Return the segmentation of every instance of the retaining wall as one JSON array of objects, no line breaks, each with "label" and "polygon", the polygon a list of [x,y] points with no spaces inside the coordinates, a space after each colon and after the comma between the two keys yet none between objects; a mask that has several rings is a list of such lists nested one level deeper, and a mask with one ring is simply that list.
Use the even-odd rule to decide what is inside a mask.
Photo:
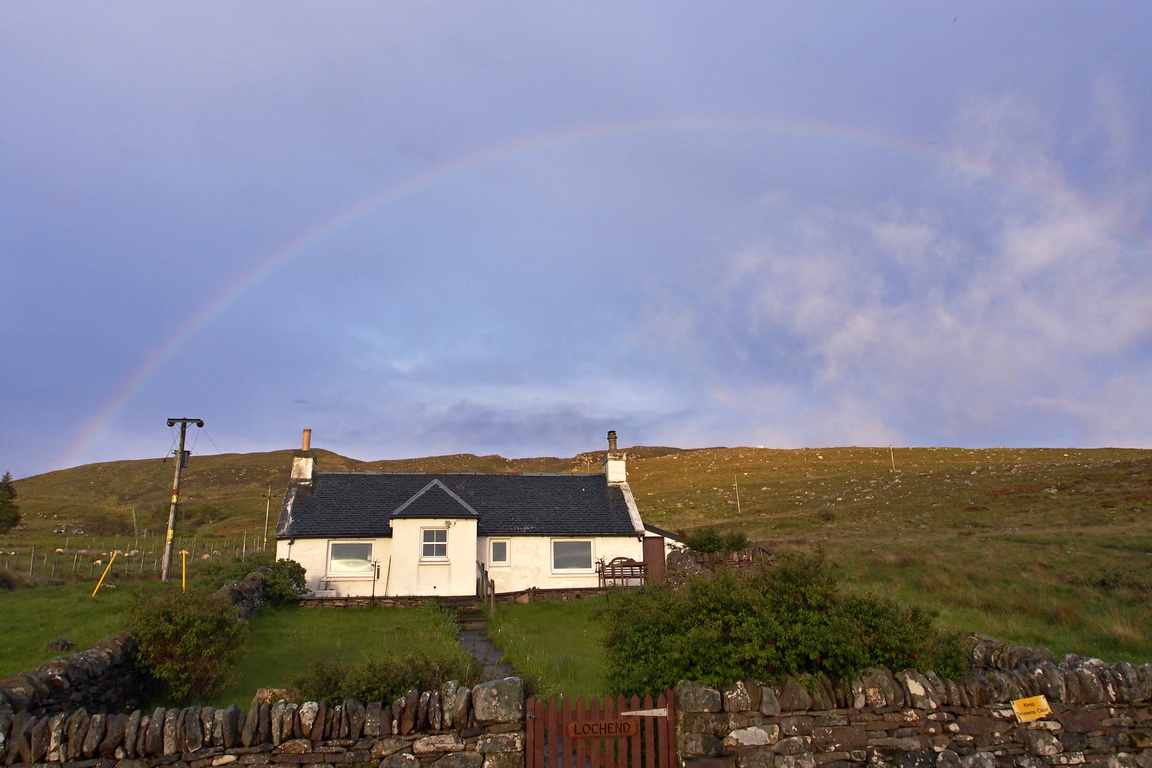
[{"label": "retaining wall", "polygon": [[[1152,768],[1152,665],[1108,664],[1071,655],[1058,663],[1049,652],[981,640],[973,650],[973,674],[954,681],[908,670],[894,675],[883,669],[867,669],[854,681],[832,681],[822,676],[801,682],[790,676],[772,682],[742,681],[719,690],[684,681],[677,686],[678,746],[682,763],[689,768],[857,768],[864,764],[905,768],[1046,768],[1050,766],[1081,765],[1114,768]],[[1033,723],[1017,723],[1010,701],[1044,694],[1053,713]]]},{"label": "retaining wall", "polygon": [[[304,597],[297,603],[302,607],[313,607],[341,608],[350,607],[419,607],[431,603],[450,604],[475,601],[474,597],[452,597],[448,598],[432,597],[403,596],[379,597],[352,597],[330,598]],[[610,595],[614,588],[532,589],[514,592],[497,593],[494,600],[498,603],[525,603],[544,600],[551,601],[564,601],[586,599]]]},{"label": "retaining wall", "polygon": [[389,705],[348,700],[333,706],[323,702],[254,704],[246,713],[234,705],[224,709],[193,707],[126,714],[90,714],[84,709],[41,717],[0,708],[0,755],[7,765],[62,764],[71,768],[151,768],[155,766],[198,768],[236,764],[243,766],[307,765],[319,768],[369,764],[391,768],[520,768],[524,765],[524,685],[520,678],[506,678],[466,688],[450,681],[438,691],[413,691]]},{"label": "retaining wall", "polygon": [[137,643],[127,631],[109,636],[85,650],[55,659],[29,672],[19,673],[0,679],[0,708],[15,712],[26,711],[37,717],[82,707],[92,711],[109,712],[130,711],[142,704],[142,691],[146,680],[136,667]]}]

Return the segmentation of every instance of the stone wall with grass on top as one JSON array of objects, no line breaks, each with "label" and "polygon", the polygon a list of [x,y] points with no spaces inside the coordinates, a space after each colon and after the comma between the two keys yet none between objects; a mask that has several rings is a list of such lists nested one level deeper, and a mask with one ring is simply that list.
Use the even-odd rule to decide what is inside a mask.
[{"label": "stone wall with grass on top", "polygon": [[38,717],[82,707],[94,711],[107,712],[128,711],[142,705],[142,692],[145,680],[136,666],[137,642],[128,632],[122,632],[108,636],[87,649],[57,658],[31,671],[14,674],[0,679],[0,708],[16,712],[27,711]]},{"label": "stone wall with grass on top", "polygon": [[9,765],[60,764],[74,768],[151,768],[162,765],[177,768],[206,768],[224,766],[308,765],[320,768],[371,763],[384,768],[516,768],[524,766],[524,684],[520,678],[506,678],[465,687],[451,681],[437,691],[411,691],[393,703],[363,703],[350,699],[334,705],[323,702],[289,703],[282,699],[271,705],[254,702],[247,714],[234,704],[222,710],[210,707],[158,708],[148,714],[137,709],[129,714],[90,714],[83,709],[42,716],[0,708],[0,760]]},{"label": "stone wall with grass on top", "polygon": [[[138,644],[129,632],[119,632],[102,639],[87,649],[54,659],[32,671],[17,673],[0,679],[0,708],[17,712],[26,711],[36,717],[83,708],[89,711],[103,713],[129,712],[142,705],[144,692],[151,680],[137,665]],[[262,570],[255,570],[242,580],[227,581],[216,593],[226,598],[235,606],[241,619],[246,620],[256,615],[264,605],[264,576]]]},{"label": "stone wall with grass on top", "polygon": [[[788,676],[771,682],[741,681],[720,690],[685,681],[676,687],[678,747],[685,768],[849,768],[863,765],[899,768],[1046,768],[1050,766],[1080,765],[1113,768],[1152,768],[1152,664],[1137,666],[1124,662],[1110,665],[1098,660],[1070,655],[1058,662],[1050,652],[981,639],[972,647],[971,674],[956,680],[943,680],[931,672],[866,669],[854,680],[834,681],[822,676],[801,680]],[[1032,723],[1017,723],[1011,704],[1012,700],[1045,695],[1053,713]]]}]

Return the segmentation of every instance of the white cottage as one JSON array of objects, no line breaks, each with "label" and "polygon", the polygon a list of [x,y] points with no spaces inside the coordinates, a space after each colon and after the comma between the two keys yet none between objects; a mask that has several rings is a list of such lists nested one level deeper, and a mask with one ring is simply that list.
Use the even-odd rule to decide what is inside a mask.
[{"label": "white cottage", "polygon": [[484,567],[498,592],[599,587],[602,567],[619,558],[643,561],[647,550],[651,575],[663,573],[664,538],[647,535],[626,479],[625,454],[616,449],[616,432],[611,432],[601,474],[318,473],[306,431],[304,449],[296,453],[277,528],[277,557],[294,559],[306,569],[308,587],[318,597],[466,596],[476,594],[479,567]]}]

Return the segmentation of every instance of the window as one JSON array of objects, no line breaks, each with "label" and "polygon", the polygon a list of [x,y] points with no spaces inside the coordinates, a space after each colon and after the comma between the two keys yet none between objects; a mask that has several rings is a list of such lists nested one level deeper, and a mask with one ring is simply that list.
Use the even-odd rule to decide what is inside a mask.
[{"label": "window", "polygon": [[592,570],[592,542],[588,540],[553,540],[553,571],[559,571]]},{"label": "window", "polygon": [[490,541],[490,553],[489,564],[494,566],[501,565],[508,565],[509,561],[509,541],[504,539]]},{"label": "window", "polygon": [[422,558],[447,558],[447,529],[422,529]]},{"label": "window", "polygon": [[331,543],[330,548],[329,573],[336,574],[369,574],[372,569],[372,542],[366,543]]}]

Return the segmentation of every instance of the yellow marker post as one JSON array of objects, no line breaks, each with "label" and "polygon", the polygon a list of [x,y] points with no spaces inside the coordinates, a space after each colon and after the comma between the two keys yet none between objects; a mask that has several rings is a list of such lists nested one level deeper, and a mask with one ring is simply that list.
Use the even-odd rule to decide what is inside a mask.
[{"label": "yellow marker post", "polygon": [[186,555],[188,554],[188,550],[181,550],[182,562],[182,592],[186,592]]},{"label": "yellow marker post", "polygon": [[1044,695],[1015,700],[1011,702],[1017,721],[1022,723],[1038,720],[1051,713],[1051,709]]},{"label": "yellow marker post", "polygon": [[120,552],[117,550],[112,552],[110,560],[92,594],[92,597],[95,597],[99,589],[102,585],[111,568],[116,556]]}]

